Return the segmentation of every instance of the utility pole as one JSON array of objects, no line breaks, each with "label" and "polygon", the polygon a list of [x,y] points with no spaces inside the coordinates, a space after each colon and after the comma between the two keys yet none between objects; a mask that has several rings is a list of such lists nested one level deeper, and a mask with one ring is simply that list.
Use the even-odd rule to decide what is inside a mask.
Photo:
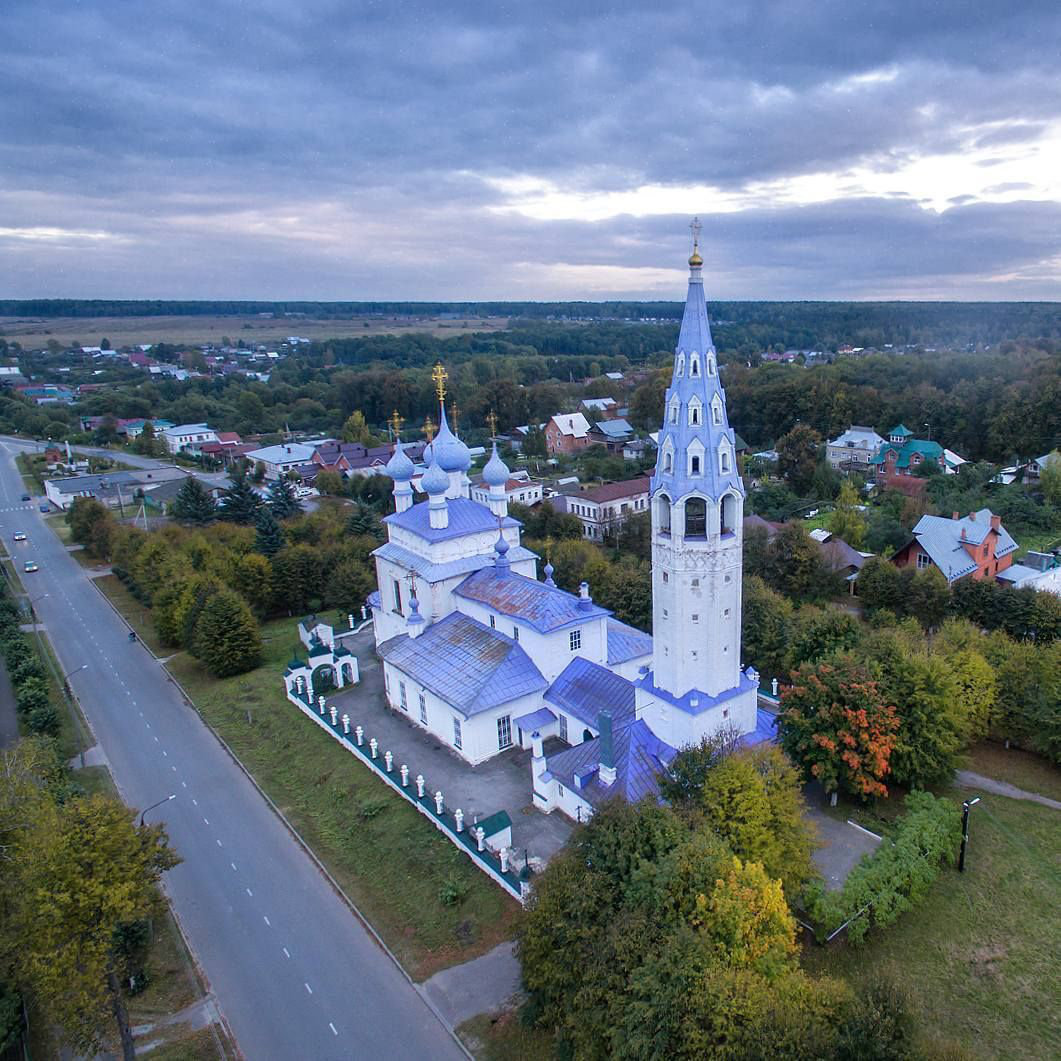
[{"label": "utility pole", "polygon": [[963,801],[962,831],[962,836],[958,866],[959,872],[964,872],[965,868],[965,862],[968,839],[970,808],[981,801],[981,797],[976,797],[971,800]]}]

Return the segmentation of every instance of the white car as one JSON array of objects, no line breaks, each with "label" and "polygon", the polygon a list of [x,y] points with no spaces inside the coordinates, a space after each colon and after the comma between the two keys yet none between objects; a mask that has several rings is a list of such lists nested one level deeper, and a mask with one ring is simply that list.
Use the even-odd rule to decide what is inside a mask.
[{"label": "white car", "polygon": [[27,540],[27,536],[25,532],[16,532],[13,537],[14,542],[18,542]]},{"label": "white car", "polygon": [[29,573],[35,572],[39,570],[39,565],[34,561],[27,561],[24,565],[24,572]]}]

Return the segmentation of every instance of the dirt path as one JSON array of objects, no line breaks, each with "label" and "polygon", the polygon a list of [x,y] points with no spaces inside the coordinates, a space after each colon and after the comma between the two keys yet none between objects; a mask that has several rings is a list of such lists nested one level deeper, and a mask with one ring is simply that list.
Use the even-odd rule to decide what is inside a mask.
[{"label": "dirt path", "polygon": [[1061,810],[1061,802],[1042,795],[1024,790],[1006,782],[999,781],[970,771],[957,771],[956,780],[958,784],[964,787],[974,788],[1015,799],[1036,802],[1054,809]]}]

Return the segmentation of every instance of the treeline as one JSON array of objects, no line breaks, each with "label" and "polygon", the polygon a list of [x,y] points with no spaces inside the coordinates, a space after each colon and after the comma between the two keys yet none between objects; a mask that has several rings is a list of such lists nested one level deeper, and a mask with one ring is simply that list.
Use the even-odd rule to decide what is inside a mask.
[{"label": "treeline", "polygon": [[379,543],[379,525],[372,513],[361,508],[348,517],[339,506],[323,505],[315,514],[296,516],[281,523],[268,506],[259,506],[239,523],[226,521],[224,508],[208,527],[171,524],[149,533],[117,522],[110,510],[93,499],[77,499],[67,515],[73,538],[97,558],[112,562],[114,574],[149,608],[158,637],[166,647],[187,649],[215,676],[223,677],[252,669],[260,661],[261,643],[259,621],[329,608],[358,612],[375,583],[370,553]]},{"label": "treeline", "polygon": [[49,682],[39,655],[28,636],[21,631],[22,615],[18,604],[11,596],[6,581],[0,583],[0,649],[15,696],[17,714],[26,732],[45,737],[58,737],[61,727],[60,713],[52,698]]},{"label": "treeline", "polygon": [[[833,350],[844,344],[860,347],[923,345],[953,348],[991,345],[1019,336],[1061,339],[1061,320],[1056,303],[838,302],[756,302],[712,301],[709,305],[715,341],[720,350],[739,350],[743,347]],[[294,314],[321,319],[353,319],[370,316],[421,317],[429,316],[498,317],[538,321],[549,319],[610,322],[680,319],[685,303],[678,301],[530,302],[327,302],[305,301],[65,300],[0,300],[0,316],[67,318],[225,315]],[[298,316],[291,319],[292,330],[297,331]]]}]

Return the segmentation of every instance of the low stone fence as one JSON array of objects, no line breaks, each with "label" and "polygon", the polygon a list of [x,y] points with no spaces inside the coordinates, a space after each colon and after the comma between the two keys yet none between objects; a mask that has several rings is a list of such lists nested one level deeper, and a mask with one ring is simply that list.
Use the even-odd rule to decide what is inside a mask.
[{"label": "low stone fence", "polygon": [[342,715],[321,696],[313,703],[308,694],[288,688],[287,698],[378,776],[387,785],[416,808],[445,836],[470,858],[474,864],[517,900],[524,904],[529,893],[529,883],[513,870],[507,848],[502,847],[496,852],[487,845],[483,829],[472,824],[466,826],[461,808],[448,810],[442,791],[432,791],[422,774],[414,776],[407,764],[397,764],[389,750],[382,749],[376,739],[365,733],[360,725],[353,727],[348,715]]}]

